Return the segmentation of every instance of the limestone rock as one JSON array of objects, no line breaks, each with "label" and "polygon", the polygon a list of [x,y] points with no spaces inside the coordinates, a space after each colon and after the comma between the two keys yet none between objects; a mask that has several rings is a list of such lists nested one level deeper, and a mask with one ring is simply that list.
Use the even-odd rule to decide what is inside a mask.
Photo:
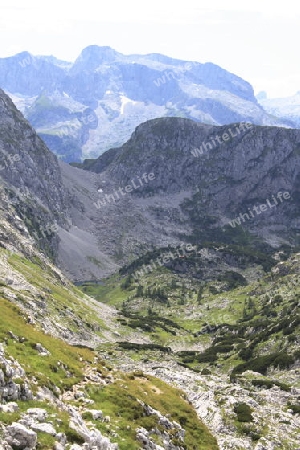
[{"label": "limestone rock", "polygon": [[37,441],[37,434],[33,431],[27,428],[23,425],[18,423],[14,423],[7,427],[5,431],[5,438],[8,444],[15,448],[15,447],[21,450],[30,450],[35,448]]}]

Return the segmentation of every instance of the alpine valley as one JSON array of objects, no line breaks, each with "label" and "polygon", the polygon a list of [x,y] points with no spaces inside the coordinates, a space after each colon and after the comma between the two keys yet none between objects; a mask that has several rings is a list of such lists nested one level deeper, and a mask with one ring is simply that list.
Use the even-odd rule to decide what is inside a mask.
[{"label": "alpine valley", "polygon": [[[23,54],[0,61],[0,84],[10,93],[0,92],[0,450],[300,450],[300,353],[299,349],[300,249],[300,131],[268,115],[257,102],[249,84],[216,66],[170,60],[160,55],[124,56],[108,48],[88,47],[74,64]],[[59,135],[60,127],[68,127],[68,135]],[[28,119],[13,105],[12,97]],[[85,161],[80,164],[82,143]],[[45,142],[59,155],[61,159],[47,148]]]}]

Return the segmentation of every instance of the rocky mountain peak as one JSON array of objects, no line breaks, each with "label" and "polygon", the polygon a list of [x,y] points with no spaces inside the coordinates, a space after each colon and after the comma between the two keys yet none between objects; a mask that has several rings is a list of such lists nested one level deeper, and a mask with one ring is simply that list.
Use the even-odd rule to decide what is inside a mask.
[{"label": "rocky mountain peak", "polygon": [[100,65],[104,64],[108,64],[116,60],[122,55],[116,51],[108,46],[104,46],[90,45],[84,49],[76,60],[73,66],[72,71],[77,71],[81,70],[90,71],[96,70]]}]

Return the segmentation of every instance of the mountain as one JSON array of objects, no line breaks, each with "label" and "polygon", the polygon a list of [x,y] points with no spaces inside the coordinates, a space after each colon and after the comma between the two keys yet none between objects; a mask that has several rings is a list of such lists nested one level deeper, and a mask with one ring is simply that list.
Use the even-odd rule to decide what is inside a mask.
[{"label": "mountain", "polygon": [[113,450],[202,450],[299,448],[299,294],[300,255],[297,241],[299,148],[300,131],[238,123],[217,127],[179,118],[154,119],[140,125],[126,144],[84,164],[85,170],[65,164],[52,154],[4,92],[0,90],[0,305],[0,449]]},{"label": "mountain", "polygon": [[129,139],[136,126],[145,121],[159,117],[183,117],[213,125],[221,125],[244,121],[260,125],[287,125],[291,123],[273,117],[266,113],[256,100],[252,86],[246,81],[214,64],[178,60],[158,54],[138,55],[123,55],[108,47],[88,46],[73,64],[58,60],[54,57],[34,56],[26,52],[7,58],[0,59],[0,87],[8,92],[11,97],[53,152],[66,162],[78,162],[85,158],[96,157],[112,147],[120,146]]},{"label": "mountain", "polygon": [[[149,231],[143,239],[144,243],[150,234],[150,225],[159,224],[166,226],[165,244],[171,243],[170,237],[180,236],[184,239],[199,242],[209,241],[230,242],[239,240],[236,233],[239,228],[261,237],[272,245],[279,245],[285,243],[296,243],[299,230],[298,216],[299,200],[298,194],[299,172],[299,150],[300,134],[299,130],[254,126],[250,124],[238,123],[220,127],[200,124],[187,119],[166,118],[149,121],[137,127],[130,140],[119,149],[113,149],[102,155],[96,160],[88,160],[81,166],[87,170],[98,173],[99,179],[98,185],[103,187],[103,192],[99,192],[99,206],[103,215],[111,200],[105,195],[129,184],[144,173],[148,174],[153,173],[155,178],[132,192],[134,212],[139,204],[140,212],[144,207],[148,218],[145,226]],[[135,220],[134,234],[138,234],[138,215]],[[114,203],[116,212],[122,203],[116,199]],[[256,206],[265,204],[263,214]],[[277,196],[282,196],[285,191],[286,200],[278,200]],[[107,204],[101,207],[101,201],[107,199]]]},{"label": "mountain", "polygon": [[264,98],[259,98],[258,100],[261,106],[271,115],[290,124],[291,127],[300,128],[300,92],[298,92],[293,96],[285,98],[273,98],[269,99],[266,95]]},{"label": "mountain", "polygon": [[[297,246],[299,239],[299,159],[300,131],[282,128],[256,127],[242,122],[221,127],[197,123],[188,119],[168,118],[151,120],[137,127],[130,140],[119,149],[112,149],[94,161],[87,161],[83,166],[89,166],[89,170],[72,167],[58,160],[52,155],[3,93],[2,104],[9,105],[10,115],[19,122],[14,128],[8,126],[7,115],[0,119],[5,130],[2,162],[9,166],[2,171],[4,181],[10,185],[10,195],[17,198],[29,192],[30,211],[19,205],[19,213],[40,238],[40,246],[45,252],[47,245],[51,250],[53,259],[65,273],[75,281],[95,280],[111,274],[123,265],[157,247],[175,247],[183,243],[202,244],[212,242],[256,245],[257,239],[272,248],[287,245]],[[35,151],[40,155],[45,154],[44,159],[39,159],[32,165],[32,141],[38,146]],[[19,160],[9,165],[8,153]],[[19,144],[11,150],[11,144],[17,137]],[[50,246],[45,236],[49,233],[53,240]]]}]

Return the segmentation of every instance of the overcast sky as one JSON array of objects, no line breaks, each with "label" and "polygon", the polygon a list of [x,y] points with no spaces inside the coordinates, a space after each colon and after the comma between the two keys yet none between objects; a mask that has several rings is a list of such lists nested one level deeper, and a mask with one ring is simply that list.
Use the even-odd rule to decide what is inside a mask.
[{"label": "overcast sky", "polygon": [[300,40],[300,2],[289,0],[282,2],[266,0],[252,0],[248,1],[236,0],[152,0],[145,2],[138,0],[53,0],[44,2],[40,0],[0,0],[0,57],[6,57],[26,50],[33,54],[53,55],[61,59],[74,61],[83,48],[89,45],[107,45],[122,53],[161,53],[181,59],[203,62],[212,62],[240,76],[252,84],[256,93],[262,90],[267,91],[269,97],[281,97],[295,94],[300,88],[299,46]]}]

